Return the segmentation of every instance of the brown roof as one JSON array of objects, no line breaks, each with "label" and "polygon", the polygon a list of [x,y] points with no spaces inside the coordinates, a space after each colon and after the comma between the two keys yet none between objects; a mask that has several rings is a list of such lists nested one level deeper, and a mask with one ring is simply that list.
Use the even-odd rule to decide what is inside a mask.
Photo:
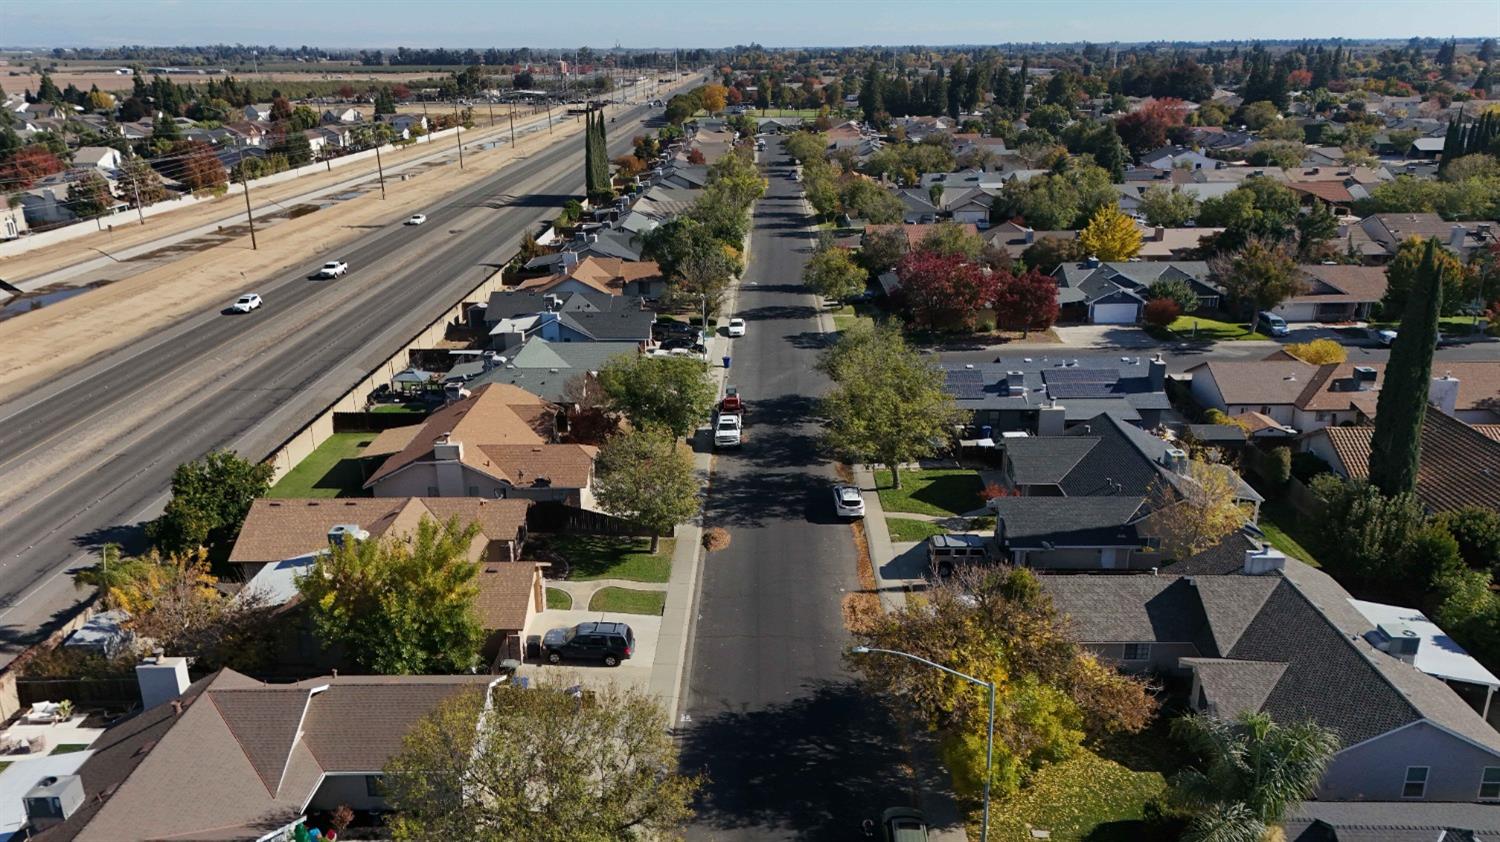
[{"label": "brown roof", "polygon": [[433,442],[446,433],[451,440],[475,447],[493,444],[542,444],[554,438],[557,408],[519,387],[502,383],[489,383],[475,390],[471,396],[440,409],[424,422],[401,451],[387,459],[366,482],[364,487],[368,488],[384,477],[431,454]]},{"label": "brown roof", "polygon": [[1384,296],[1387,288],[1386,267],[1347,265],[1305,265],[1300,268],[1302,273],[1331,288],[1337,292],[1318,292],[1315,285],[1312,291],[1293,297],[1292,301],[1322,302],[1326,303],[1343,302],[1359,303],[1380,301]]},{"label": "brown roof", "polygon": [[1245,432],[1250,435],[1269,430],[1284,431],[1285,427],[1270,416],[1257,412],[1250,411],[1237,414],[1231,418],[1245,425]]},{"label": "brown roof", "polygon": [[[1385,363],[1375,362],[1358,364],[1376,370],[1375,386],[1369,391],[1344,390],[1344,385],[1353,374],[1354,362],[1317,366],[1277,354],[1270,359],[1249,361],[1210,361],[1188,369],[1191,374],[1206,368],[1211,372],[1226,404],[1290,404],[1309,411],[1336,411],[1356,407],[1373,417]],[[1434,377],[1448,374],[1459,380],[1456,410],[1500,409],[1500,365],[1486,361],[1459,361],[1437,360],[1433,368]]]},{"label": "brown roof", "polygon": [[531,562],[495,562],[482,565],[477,578],[478,590],[476,604],[482,627],[487,630],[519,631],[524,628],[540,569]]},{"label": "brown roof", "polygon": [[1320,180],[1318,181],[1290,181],[1286,183],[1287,187],[1295,191],[1311,195],[1330,203],[1345,204],[1355,201],[1348,188],[1342,181],[1334,180]]},{"label": "brown roof", "polygon": [[253,502],[229,559],[230,563],[264,563],[296,558],[326,548],[330,528],[344,524],[356,524],[373,536],[409,534],[424,517],[442,523],[456,516],[461,523],[475,523],[486,541],[518,540],[524,528],[530,501],[518,499],[411,497],[387,498],[289,499],[260,499]]},{"label": "brown roof", "polygon": [[[1425,414],[1421,434],[1421,449],[1416,493],[1426,506],[1436,512],[1474,505],[1500,510],[1500,442],[1430,406]],[[1334,426],[1320,432],[1326,435],[1346,474],[1359,478],[1367,477],[1373,426],[1338,427]]]},{"label": "brown roof", "polygon": [[1471,426],[1477,431],[1489,438],[1500,443],[1500,424],[1475,424]]},{"label": "brown roof", "polygon": [[1306,387],[1317,367],[1295,359],[1283,360],[1233,361],[1212,361],[1190,368],[1189,372],[1194,374],[1205,369],[1211,374],[1226,404],[1254,404],[1269,405],[1294,403]]},{"label": "brown roof", "polygon": [[441,701],[468,688],[483,688],[492,682],[491,676],[333,676],[285,685],[261,684],[228,669],[190,687],[181,715],[165,703],[107,730],[81,769],[87,798],[84,807],[67,822],[38,838],[87,842],[126,842],[167,839],[254,839],[297,818],[327,772],[379,772],[413,725]]},{"label": "brown roof", "polygon": [[589,485],[598,448],[579,444],[550,444],[546,445],[481,445],[475,454],[465,450],[464,462],[519,487],[533,486],[539,480],[546,480],[552,486],[568,488],[584,488]]},{"label": "brown roof", "polygon": [[623,293],[626,284],[643,280],[654,280],[663,278],[660,268],[656,261],[632,261],[621,259],[589,256],[570,268],[550,276],[523,281],[516,289],[543,293],[570,278],[606,294],[619,295]]},{"label": "brown roof", "polygon": [[418,432],[422,429],[420,424],[400,427],[391,428],[380,432],[360,453],[361,458],[368,458],[376,456],[387,456],[398,453],[410,444]]}]

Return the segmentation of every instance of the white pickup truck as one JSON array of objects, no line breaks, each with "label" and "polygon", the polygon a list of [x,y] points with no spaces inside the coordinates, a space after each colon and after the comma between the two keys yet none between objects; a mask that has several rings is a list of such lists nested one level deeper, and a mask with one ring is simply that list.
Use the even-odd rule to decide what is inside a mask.
[{"label": "white pickup truck", "polygon": [[328,279],[337,278],[347,273],[348,269],[348,262],[335,260],[327,262],[319,269],[314,277]]},{"label": "white pickup truck", "polygon": [[742,443],[743,428],[741,416],[733,414],[722,413],[717,416],[714,428],[714,444],[715,448],[739,447]]}]

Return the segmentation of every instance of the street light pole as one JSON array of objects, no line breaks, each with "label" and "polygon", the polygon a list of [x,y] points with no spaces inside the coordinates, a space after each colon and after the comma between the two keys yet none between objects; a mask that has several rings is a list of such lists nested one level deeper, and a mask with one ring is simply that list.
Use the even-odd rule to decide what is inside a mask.
[{"label": "street light pole", "polygon": [[992,765],[993,759],[993,744],[995,720],[995,686],[993,682],[982,680],[921,657],[901,651],[864,646],[856,646],[850,651],[855,654],[881,653],[905,658],[934,668],[986,688],[988,697],[988,722],[986,744],[986,761],[983,794],[983,822],[981,830],[981,842],[986,842],[990,823]]}]

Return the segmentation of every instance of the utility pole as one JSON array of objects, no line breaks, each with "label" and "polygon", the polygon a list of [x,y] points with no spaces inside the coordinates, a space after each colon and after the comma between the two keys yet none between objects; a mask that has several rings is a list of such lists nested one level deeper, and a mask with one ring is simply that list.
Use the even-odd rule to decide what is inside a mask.
[{"label": "utility pole", "polygon": [[461,132],[462,128],[458,113],[457,107],[455,104],[454,109],[455,130],[459,156],[460,169],[464,169],[463,162],[463,154],[461,138]]},{"label": "utility pole", "polygon": [[513,148],[514,148],[516,141],[515,137],[514,116],[514,110],[513,108],[509,110],[510,129],[511,141]]},{"label": "utility pole", "polygon": [[379,176],[379,180],[381,191],[382,200],[386,199],[386,192],[380,153],[380,143],[377,137],[375,148],[377,160],[377,168]]},{"label": "utility pole", "polygon": [[134,192],[139,221],[142,226],[144,225],[144,219],[141,201],[139,191],[139,178],[132,177],[132,187]]},{"label": "utility pole", "polygon": [[552,118],[550,113],[551,103],[550,105],[550,98],[547,102],[547,122],[549,133],[549,135],[553,134]]},{"label": "utility pole", "polygon": [[493,100],[489,100],[487,104],[488,104],[489,113],[491,118],[491,126],[493,126],[495,122],[495,119],[493,111]]},{"label": "utility pole", "polygon": [[247,211],[247,218],[252,245],[252,250],[258,250],[254,226],[253,216],[249,194],[249,188],[248,179],[243,169],[241,171],[242,186],[243,186]]}]

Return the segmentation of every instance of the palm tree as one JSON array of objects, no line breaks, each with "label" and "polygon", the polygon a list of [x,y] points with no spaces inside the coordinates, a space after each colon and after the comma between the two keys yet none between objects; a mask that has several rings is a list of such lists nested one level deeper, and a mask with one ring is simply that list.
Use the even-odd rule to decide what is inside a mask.
[{"label": "palm tree", "polygon": [[1188,715],[1172,722],[1172,733],[1202,759],[1201,768],[1191,767],[1180,772],[1173,781],[1173,798],[1195,813],[1183,838],[1187,842],[1260,842],[1293,805],[1312,795],[1340,742],[1336,734],[1312,721],[1280,726],[1267,714],[1245,712],[1232,721],[1204,715]]}]

